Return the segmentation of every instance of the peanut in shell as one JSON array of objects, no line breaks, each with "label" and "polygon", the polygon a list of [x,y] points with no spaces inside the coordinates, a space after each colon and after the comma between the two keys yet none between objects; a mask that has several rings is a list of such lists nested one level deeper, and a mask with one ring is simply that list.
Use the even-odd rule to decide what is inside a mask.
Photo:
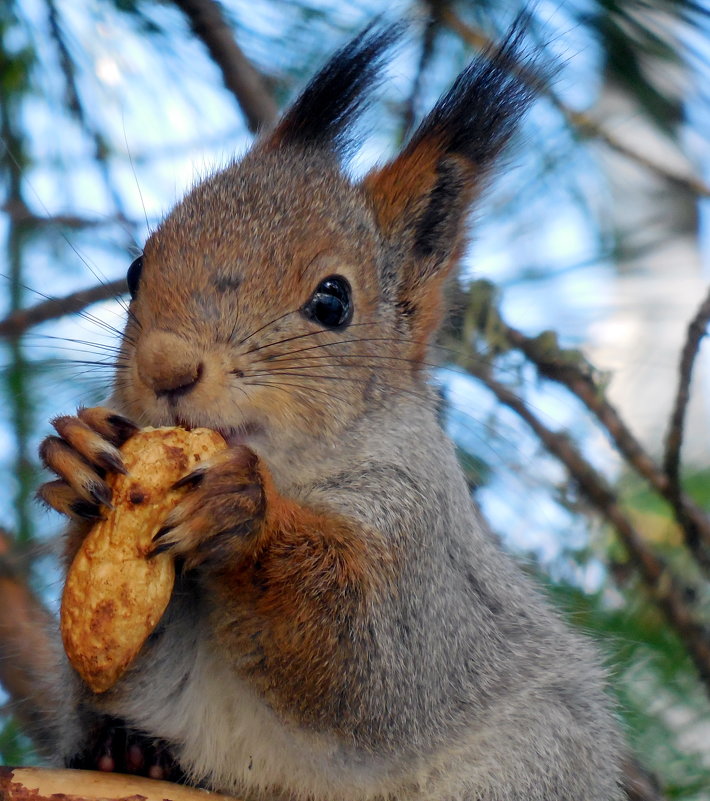
[{"label": "peanut in shell", "polygon": [[184,494],[186,489],[173,489],[173,484],[202,462],[227,447],[223,438],[211,429],[144,428],[122,445],[121,453],[128,475],[112,474],[105,479],[113,493],[113,508],[104,510],[105,518],[94,526],[83,542],[69,569],[62,598],[60,621],[63,644],[70,662],[91,689],[98,694],[110,689],[130,665],[164,613],[172,593],[175,576],[173,557],[167,552],[148,559],[153,546],[152,539]]}]

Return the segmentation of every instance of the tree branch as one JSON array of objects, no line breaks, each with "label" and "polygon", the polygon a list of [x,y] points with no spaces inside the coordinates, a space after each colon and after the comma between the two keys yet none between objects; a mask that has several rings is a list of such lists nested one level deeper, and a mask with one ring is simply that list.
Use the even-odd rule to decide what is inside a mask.
[{"label": "tree branch", "polygon": [[664,459],[664,467],[669,486],[669,493],[672,498],[681,498],[682,492],[680,481],[680,455],[682,444],[685,415],[690,396],[690,387],[694,365],[702,339],[707,334],[707,327],[710,320],[710,290],[688,326],[686,341],[681,356],[679,367],[679,377],[676,398],[666,438],[666,447]]},{"label": "tree branch", "polygon": [[655,777],[648,772],[634,757],[627,754],[623,761],[623,788],[629,801],[665,801],[665,796],[661,794],[660,788]]},{"label": "tree branch", "polygon": [[127,292],[126,279],[122,278],[72,293],[62,298],[51,298],[26,309],[19,310],[10,314],[4,319],[0,321],[0,337],[14,338],[23,334],[31,327],[43,322],[77,312],[94,303],[112,298],[116,298]]},{"label": "tree branch", "polygon": [[503,324],[504,332],[510,344],[521,350],[536,367],[541,375],[565,386],[578,398],[596,418],[608,434],[619,452],[639,475],[670,504],[683,533],[685,541],[695,557],[706,570],[710,570],[710,521],[704,512],[679,488],[675,491],[668,477],[632,433],[611,403],[606,399],[604,390],[594,378],[593,372],[579,353],[559,348],[554,333],[546,332],[537,338],[529,338],[516,329]]},{"label": "tree branch", "polygon": [[0,210],[9,216],[14,223],[30,224],[36,226],[55,226],[79,230],[117,224],[126,225],[134,229],[138,227],[135,222],[127,219],[120,215],[97,218],[80,217],[76,215],[62,214],[43,216],[35,214],[23,201],[11,200],[0,206]]},{"label": "tree branch", "polygon": [[435,40],[440,29],[439,8],[440,3],[429,0],[429,15],[422,36],[420,55],[414,79],[402,115],[403,123],[401,137],[403,141],[407,139],[413,130],[417,115],[417,106],[422,89],[423,77],[433,56]]},{"label": "tree branch", "polygon": [[[486,336],[494,329],[498,341],[521,351],[536,367],[540,375],[564,386],[581,401],[599,422],[629,466],[670,504],[688,546],[700,565],[710,571],[710,518],[679,488],[674,490],[668,475],[655,461],[626,425],[614,407],[606,398],[604,389],[595,377],[595,371],[578,350],[560,348],[555,333],[549,330],[532,339],[506,323],[502,318],[495,302],[495,289],[488,281],[477,281],[469,290],[470,303],[480,331]],[[703,313],[710,315],[710,296],[691,323],[692,337],[698,335],[698,327],[703,328]]]},{"label": "tree branch", "polygon": [[[543,82],[536,76],[522,75],[523,79],[528,79],[535,88],[545,94],[564,117],[569,125],[584,136],[595,138],[617,152],[671,183],[679,186],[701,197],[710,197],[710,185],[693,175],[683,175],[671,170],[629,146],[611,133],[589,115],[584,112],[575,111],[562,102],[551,87]],[[449,7],[441,12],[441,21],[473,47],[480,49],[487,49],[493,47],[495,43],[486,35],[467,24]]]},{"label": "tree branch", "polygon": [[237,45],[232,31],[225,20],[221,7],[215,0],[175,0],[175,4],[180,8],[187,18],[194,33],[206,46],[212,59],[221,70],[225,86],[232,92],[244,114],[250,131],[255,133],[262,129],[268,129],[274,125],[278,112],[276,104],[262,78]]},{"label": "tree branch", "polygon": [[692,590],[683,586],[662,558],[653,552],[620,507],[616,496],[605,480],[586,460],[566,435],[552,431],[542,423],[514,392],[491,376],[489,365],[484,365],[477,354],[472,354],[464,366],[473,375],[479,378],[494,394],[501,403],[514,411],[532,430],[547,450],[565,465],[572,479],[593,507],[614,527],[652,597],[684,644],[709,694],[710,690],[710,635],[695,617],[684,599],[693,595]]},{"label": "tree branch", "polygon": [[60,69],[65,85],[66,104],[69,111],[75,118],[91,141],[94,149],[94,157],[103,179],[106,190],[119,213],[123,218],[121,197],[111,178],[109,159],[110,150],[105,138],[86,111],[82,102],[76,77],[75,65],[63,31],[58,8],[54,0],[44,0],[47,10],[47,18],[50,35],[56,45]]},{"label": "tree branch", "polygon": [[700,197],[710,197],[710,186],[701,179],[691,174],[682,174],[669,169],[663,165],[631,147],[615,136],[607,130],[587,113],[571,109],[562,102],[554,93],[550,92],[549,96],[553,103],[566,119],[569,125],[582,134],[599,140],[608,147],[671,183]]}]

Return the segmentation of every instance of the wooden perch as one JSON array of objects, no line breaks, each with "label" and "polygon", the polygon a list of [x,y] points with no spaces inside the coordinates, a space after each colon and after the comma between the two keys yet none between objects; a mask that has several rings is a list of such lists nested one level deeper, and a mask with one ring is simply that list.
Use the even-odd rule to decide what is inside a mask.
[{"label": "wooden perch", "polygon": [[80,770],[51,769],[30,767],[0,767],[0,801],[81,801],[233,801],[230,797],[207,791],[163,781],[114,773],[104,773]]},{"label": "wooden perch", "polygon": [[[234,801],[232,797],[173,783],[115,773],[102,773],[93,771],[23,767],[14,768],[0,766],[0,801]],[[624,761],[624,791],[629,801],[665,801],[655,781],[630,756]]]}]

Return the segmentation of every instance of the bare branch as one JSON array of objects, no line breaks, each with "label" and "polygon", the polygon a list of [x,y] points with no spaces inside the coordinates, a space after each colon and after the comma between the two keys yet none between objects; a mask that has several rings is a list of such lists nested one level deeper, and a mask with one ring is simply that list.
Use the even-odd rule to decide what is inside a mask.
[{"label": "bare branch", "polygon": [[57,49],[60,68],[64,79],[65,87],[65,99],[67,108],[81,123],[85,125],[85,116],[77,88],[74,63],[71,57],[62,31],[58,13],[54,0],[45,0],[47,11],[49,31]]},{"label": "bare branch", "polygon": [[[549,85],[544,85],[536,76],[529,76],[537,89],[544,93],[565,118],[568,124],[584,136],[595,138],[622,155],[673,184],[681,187],[701,197],[710,197],[710,185],[693,175],[680,174],[649,158],[644,154],[632,148],[610,132],[588,114],[574,110],[564,104]],[[467,24],[449,7],[441,12],[441,21],[472,46],[481,49],[491,48],[494,43],[488,36]]]},{"label": "bare branch", "polygon": [[607,130],[588,114],[571,109],[567,106],[554,94],[550,93],[550,98],[572,127],[582,134],[597,139],[610,148],[672,184],[680,187],[700,197],[710,197],[710,185],[693,174],[682,174],[669,169],[655,160],[649,158],[644,154],[632,148]]},{"label": "bare branch", "polygon": [[688,326],[686,341],[681,356],[679,367],[679,379],[676,398],[666,438],[666,448],[664,460],[664,467],[669,483],[669,494],[676,499],[681,496],[680,473],[680,454],[682,445],[685,414],[690,395],[690,387],[694,365],[702,339],[707,334],[707,327],[710,320],[710,291],[706,297]]},{"label": "bare branch", "polygon": [[94,303],[112,298],[116,298],[127,292],[126,279],[122,279],[100,284],[84,290],[80,290],[62,298],[52,298],[37,304],[29,308],[13,312],[0,322],[0,337],[12,338],[20,336],[33,326],[43,322],[77,312]]},{"label": "bare branch", "polygon": [[235,97],[244,114],[250,131],[254,133],[272,127],[276,120],[278,112],[276,104],[262,77],[248,60],[236,43],[234,36],[223,15],[220,5],[214,0],[175,0],[175,4],[179,7],[188,19],[194,33],[206,46],[213,60],[221,70],[225,85]]},{"label": "bare branch", "polygon": [[661,792],[657,780],[633,757],[627,754],[622,762],[623,772],[623,785],[628,801],[664,801],[665,797]]},{"label": "bare branch", "polygon": [[422,89],[423,77],[433,56],[435,40],[440,29],[439,9],[439,3],[429,0],[429,16],[422,37],[420,56],[412,86],[402,114],[403,123],[402,128],[402,139],[406,140],[413,130],[417,114],[417,106]]},{"label": "bare branch", "polygon": [[[535,365],[540,375],[564,386],[578,398],[597,419],[629,466],[671,505],[687,545],[700,565],[710,572],[710,518],[680,488],[674,491],[668,476],[648,453],[626,425],[612,404],[607,400],[605,390],[596,376],[593,368],[578,350],[560,348],[555,332],[547,331],[535,337],[528,337],[518,330],[510,326],[503,320],[497,307],[495,287],[490,282],[481,280],[473,284],[469,290],[469,309],[479,330],[490,343],[494,331],[495,347],[517,348]],[[698,325],[702,327],[703,306],[697,315]],[[691,326],[697,335],[697,329]]]},{"label": "bare branch", "polygon": [[579,398],[605,429],[618,450],[630,466],[656,491],[669,503],[683,532],[686,543],[699,563],[710,570],[710,518],[679,488],[675,492],[667,474],[663,472],[626,425],[614,407],[607,399],[603,387],[596,381],[592,370],[579,353],[561,349],[553,332],[545,332],[538,337],[529,338],[516,329],[506,325],[501,319],[500,326],[510,344],[519,349],[535,364],[540,375],[563,385]]},{"label": "bare branch", "polygon": [[616,530],[650,594],[684,644],[709,694],[710,690],[710,634],[695,617],[684,599],[693,596],[692,589],[684,587],[662,558],[651,549],[620,507],[616,496],[605,480],[587,461],[566,435],[549,430],[517,394],[491,376],[489,367],[481,361],[477,354],[472,354],[465,364],[466,369],[481,380],[495,395],[501,403],[513,410],[532,430],[548,451],[564,464],[573,480],[590,503]]},{"label": "bare branch", "polygon": [[134,229],[138,227],[136,223],[119,215],[96,218],[80,217],[76,215],[62,214],[43,216],[35,214],[23,201],[12,200],[0,205],[0,210],[8,215],[14,223],[30,224],[36,226],[55,226],[79,230],[117,224],[128,226]]},{"label": "bare branch", "polygon": [[86,134],[91,139],[94,150],[94,157],[101,173],[105,187],[115,206],[123,217],[121,197],[111,178],[109,160],[109,150],[106,140],[87,114],[82,102],[76,77],[75,65],[63,31],[59,13],[55,0],[44,0],[47,10],[49,32],[57,49],[60,69],[64,80],[67,108],[79,123]]}]

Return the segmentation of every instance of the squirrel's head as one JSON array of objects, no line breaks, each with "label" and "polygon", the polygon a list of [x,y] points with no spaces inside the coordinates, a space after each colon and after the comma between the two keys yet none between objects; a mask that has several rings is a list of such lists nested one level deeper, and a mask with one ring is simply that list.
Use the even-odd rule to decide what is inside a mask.
[{"label": "squirrel's head", "polygon": [[463,248],[468,213],[532,97],[531,82],[521,79],[520,22],[501,47],[482,56],[465,70],[422,123],[398,156],[355,183],[342,172],[341,161],[351,141],[352,126],[377,78],[386,54],[400,34],[400,27],[369,28],[330,59],[273,131],[262,137],[242,160],[197,185],[147,240],[143,256],[134,262],[127,275],[132,298],[114,396],[127,414],[146,425],[204,425],[225,432],[231,440],[301,446],[317,437],[330,443],[371,406],[396,401],[403,407],[426,396],[424,358],[443,316],[443,289]]}]

